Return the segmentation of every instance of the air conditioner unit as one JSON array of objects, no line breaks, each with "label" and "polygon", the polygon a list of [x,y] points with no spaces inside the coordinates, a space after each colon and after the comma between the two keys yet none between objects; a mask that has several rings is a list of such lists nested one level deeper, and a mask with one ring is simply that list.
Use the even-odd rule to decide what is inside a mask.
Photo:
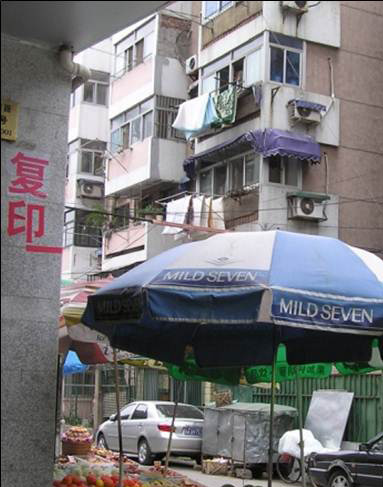
[{"label": "air conditioner unit", "polygon": [[103,189],[101,185],[90,182],[81,182],[80,185],[80,196],[83,197],[88,198],[99,199],[103,197]]},{"label": "air conditioner unit", "polygon": [[287,105],[288,111],[288,116],[290,125],[294,125],[299,122],[306,124],[316,124],[320,123],[321,119],[320,112],[309,108],[297,107],[295,103],[290,103]]},{"label": "air conditioner unit", "polygon": [[323,200],[321,201],[314,198],[293,196],[294,197],[288,197],[289,204],[288,207],[289,214],[288,219],[295,219],[317,221],[326,220],[327,218],[324,212]]},{"label": "air conditioner unit", "polygon": [[188,75],[196,73],[196,72],[198,68],[198,57],[197,55],[193,55],[186,60],[185,67],[186,74]]},{"label": "air conditioner unit", "polygon": [[292,12],[290,13],[300,14],[304,13],[308,11],[307,1],[281,1],[280,3],[282,10]]}]

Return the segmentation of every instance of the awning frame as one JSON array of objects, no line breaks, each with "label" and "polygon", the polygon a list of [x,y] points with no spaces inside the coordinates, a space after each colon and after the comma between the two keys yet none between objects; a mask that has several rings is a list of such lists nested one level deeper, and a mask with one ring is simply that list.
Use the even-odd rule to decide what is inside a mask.
[{"label": "awning frame", "polygon": [[190,179],[195,179],[195,173],[196,163],[200,162],[204,162],[210,165],[251,149],[260,154],[265,158],[277,155],[292,157],[316,163],[320,162],[320,145],[310,136],[298,133],[276,129],[265,129],[246,132],[224,143],[192,156],[185,159],[183,165],[186,174]]}]

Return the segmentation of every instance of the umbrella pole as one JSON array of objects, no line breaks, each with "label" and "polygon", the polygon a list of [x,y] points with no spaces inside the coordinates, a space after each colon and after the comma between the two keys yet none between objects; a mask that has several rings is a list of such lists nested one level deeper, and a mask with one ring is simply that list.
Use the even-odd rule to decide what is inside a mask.
[{"label": "umbrella pole", "polygon": [[274,416],[275,394],[275,389],[276,369],[275,365],[276,359],[276,344],[275,325],[273,325],[273,339],[272,337],[273,345],[273,354],[272,369],[271,392],[270,415],[269,438],[268,466],[268,487],[272,487],[273,467],[273,428]]},{"label": "umbrella pole", "polygon": [[123,465],[123,458],[122,437],[121,418],[120,411],[120,407],[119,384],[119,378],[117,364],[117,359],[116,350],[117,349],[113,348],[113,356],[115,376],[115,388],[116,396],[117,418],[118,431],[119,447],[119,478],[118,487],[122,487]]},{"label": "umbrella pole", "polygon": [[306,487],[306,475],[305,470],[304,451],[303,428],[303,410],[302,389],[301,378],[297,375],[296,381],[297,385],[298,399],[298,407],[299,429],[299,434],[300,440],[299,444],[300,450],[300,463],[302,475],[302,479],[303,487]]},{"label": "umbrella pole", "polygon": [[168,442],[167,455],[166,453],[165,469],[164,474],[166,475],[168,468],[170,454],[171,448],[172,437],[174,426],[176,416],[176,412],[178,404],[178,398],[176,398],[175,403],[173,415],[172,420],[170,433]]}]

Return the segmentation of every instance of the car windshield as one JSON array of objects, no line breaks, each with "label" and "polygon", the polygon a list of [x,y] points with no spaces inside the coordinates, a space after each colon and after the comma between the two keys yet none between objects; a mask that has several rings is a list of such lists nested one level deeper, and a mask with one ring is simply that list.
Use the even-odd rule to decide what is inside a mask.
[{"label": "car windshield", "polygon": [[[196,408],[191,406],[183,405],[177,405],[176,412],[176,418],[204,419],[204,417],[202,412]],[[156,408],[159,414],[159,416],[168,418],[173,417],[174,411],[174,404],[156,404]]]}]

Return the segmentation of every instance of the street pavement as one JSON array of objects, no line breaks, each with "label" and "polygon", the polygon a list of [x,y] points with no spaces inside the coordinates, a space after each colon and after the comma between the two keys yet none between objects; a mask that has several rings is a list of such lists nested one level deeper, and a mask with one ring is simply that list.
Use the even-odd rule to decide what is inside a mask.
[{"label": "street pavement", "polygon": [[[170,468],[207,487],[221,487],[229,484],[235,487],[243,487],[247,486],[256,487],[267,487],[268,484],[266,474],[260,479],[242,479],[228,476],[214,475],[208,475],[193,467],[194,462],[180,462],[172,461],[169,465]],[[273,487],[287,487],[287,484],[276,478],[274,478],[272,484]],[[301,483],[288,484],[294,486],[301,486]]]}]

